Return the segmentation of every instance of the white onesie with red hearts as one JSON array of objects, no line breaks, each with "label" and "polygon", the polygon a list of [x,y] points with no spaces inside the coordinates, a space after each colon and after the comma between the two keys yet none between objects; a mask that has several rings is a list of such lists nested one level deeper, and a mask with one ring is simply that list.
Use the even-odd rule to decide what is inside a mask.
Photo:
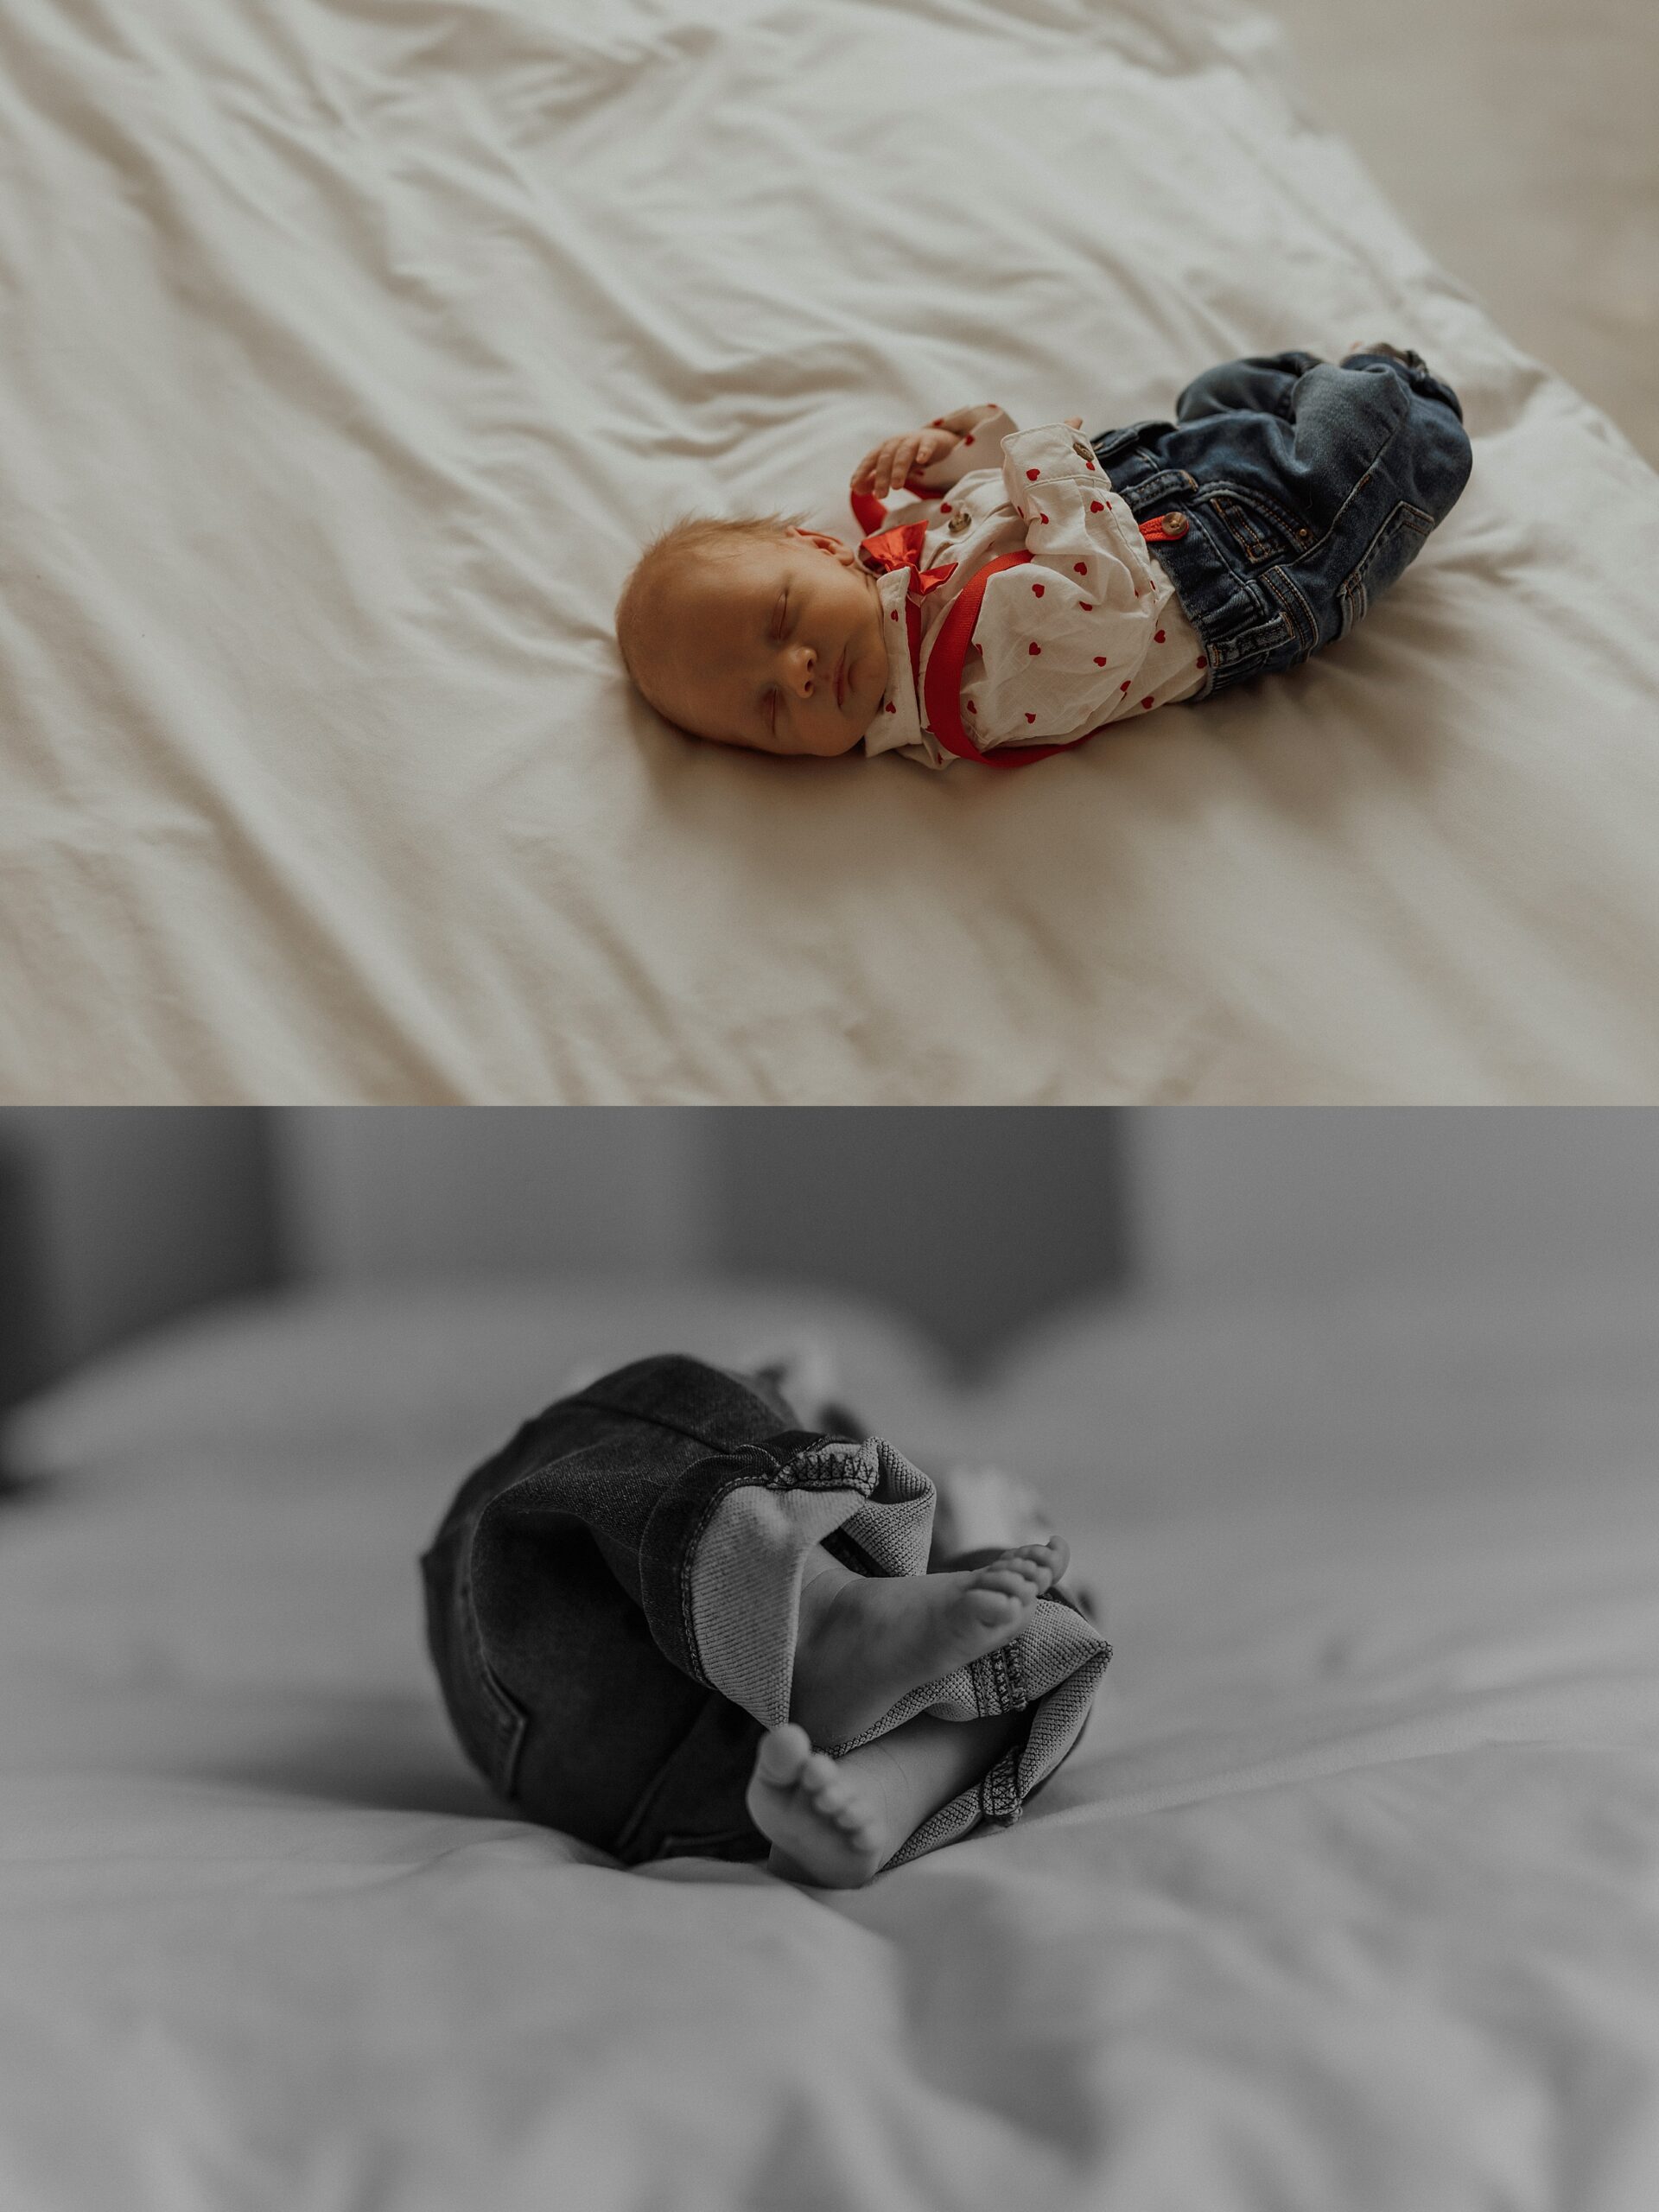
[{"label": "white onesie with red hearts", "polygon": [[[915,569],[897,567],[877,575],[887,632],[888,687],[863,740],[868,755],[894,751],[938,769],[956,759],[924,721],[904,611],[914,575],[956,564],[953,575],[920,595],[920,677],[925,685],[931,645],[953,601],[976,572],[1000,556],[1025,550],[1032,558],[988,578],[963,671],[960,706],[965,731],[980,749],[1071,741],[1114,720],[1141,715],[1202,689],[1207,674],[1203,644],[1182,610],[1173,583],[1086,442],[1064,423],[1020,432],[1001,408],[987,404],[951,451],[912,480],[926,496],[887,512],[884,531],[921,520],[926,526]],[[982,458],[1001,446],[1000,464]]]}]

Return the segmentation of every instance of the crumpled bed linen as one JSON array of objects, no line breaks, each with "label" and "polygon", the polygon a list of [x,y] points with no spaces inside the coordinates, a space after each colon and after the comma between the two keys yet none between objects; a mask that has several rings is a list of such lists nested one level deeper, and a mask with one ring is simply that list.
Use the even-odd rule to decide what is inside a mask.
[{"label": "crumpled bed linen", "polygon": [[[946,1400],[922,1368],[887,1358],[881,1408],[895,1428],[988,1441],[1050,1496],[1116,1650],[1080,1750],[1014,1829],[944,1848],[856,1893],[807,1895],[749,1867],[683,1858],[631,1874],[491,1800],[449,1736],[425,1659],[413,1561],[453,1486],[455,1433],[410,1421],[437,1340],[505,1381],[532,1344],[502,1344],[501,1300],[428,1307],[323,1301],[154,1348],[40,1408],[29,1424],[41,1491],[0,1510],[0,2196],[39,2212],[234,2204],[252,2212],[454,2212],[454,2206],[834,2212],[1648,2212],[1659,2196],[1659,1560],[1651,1287],[1560,1281],[1553,1296],[1428,1302],[1415,1291],[1241,1313],[1157,1306],[1067,1318],[988,1393]],[[605,1356],[637,1354],[664,1324],[660,1306],[634,1338],[613,1313]],[[734,1318],[689,1284],[684,1325],[702,1333]],[[249,1420],[235,1442],[223,1376],[240,1358]]]},{"label": "crumpled bed linen", "polygon": [[[11,315],[0,362],[0,1096],[16,1101],[867,1102],[1635,1098],[1659,1095],[1659,484],[1605,417],[1512,345],[1408,236],[1345,149],[1300,111],[1285,41],[1232,0],[910,0],[809,9],[763,1],[163,0],[15,0],[0,23],[0,252]],[[1033,423],[1081,412],[1090,430],[1164,412],[1193,372],[1229,355],[1382,337],[1419,348],[1464,398],[1477,467],[1456,515],[1361,631],[1291,677],[1105,735],[1025,775],[918,778],[896,761],[783,765],[689,744],[629,692],[610,632],[614,598],[641,541],[677,512],[796,506],[846,536],[849,467],[877,438],[986,391]]]}]

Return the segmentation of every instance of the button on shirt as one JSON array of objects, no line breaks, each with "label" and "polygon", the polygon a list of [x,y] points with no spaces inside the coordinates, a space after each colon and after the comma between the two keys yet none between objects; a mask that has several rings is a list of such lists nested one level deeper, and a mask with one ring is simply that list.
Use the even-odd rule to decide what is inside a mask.
[{"label": "button on shirt", "polygon": [[1114,720],[1141,715],[1200,690],[1207,677],[1203,644],[1182,610],[1168,574],[1150,552],[1129,509],[1085,442],[1063,423],[1020,432],[1002,409],[986,404],[955,448],[911,482],[915,503],[887,511],[883,530],[924,521],[921,572],[957,563],[953,575],[920,597],[920,665],[912,670],[906,606],[912,572],[896,568],[878,575],[888,658],[888,688],[863,739],[868,754],[897,751],[936,769],[956,760],[924,722],[917,681],[925,682],[931,645],[950,605],[976,570],[1000,556],[1026,550],[1032,558],[988,578],[961,680],[963,728],[980,749],[1071,741]]}]

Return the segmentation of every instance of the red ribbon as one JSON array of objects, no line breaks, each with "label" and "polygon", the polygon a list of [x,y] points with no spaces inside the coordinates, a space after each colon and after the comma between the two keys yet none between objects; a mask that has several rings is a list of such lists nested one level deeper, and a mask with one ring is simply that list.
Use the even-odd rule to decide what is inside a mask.
[{"label": "red ribbon", "polygon": [[[930,656],[925,701],[928,723],[946,749],[956,756],[1001,769],[1028,766],[1082,741],[1075,739],[1058,745],[1021,747],[987,754],[968,736],[960,712],[961,676],[986,583],[999,570],[1031,561],[1030,552],[1022,550],[994,559],[972,575],[947,611]],[[874,573],[906,569],[911,573],[905,605],[912,679],[920,686],[920,601],[956,573],[957,563],[924,572],[917,568],[928,526],[922,520],[863,537],[859,547],[860,556]],[[880,520],[886,511],[864,495],[853,495],[855,516],[862,523],[861,505]]]},{"label": "red ribbon", "polygon": [[1030,562],[1030,552],[1022,550],[995,559],[979,569],[967,582],[947,611],[931,652],[925,685],[927,721],[943,745],[955,755],[999,768],[1018,768],[1052,756],[1083,741],[1080,738],[1046,746],[1023,746],[987,754],[969,738],[960,714],[961,676],[987,582],[998,571]]},{"label": "red ribbon", "polygon": [[917,567],[925,537],[927,524],[918,520],[862,539],[858,550],[867,567],[880,573],[905,568],[912,571],[912,580],[910,588],[922,597],[953,575],[957,564],[954,563],[925,572]]}]

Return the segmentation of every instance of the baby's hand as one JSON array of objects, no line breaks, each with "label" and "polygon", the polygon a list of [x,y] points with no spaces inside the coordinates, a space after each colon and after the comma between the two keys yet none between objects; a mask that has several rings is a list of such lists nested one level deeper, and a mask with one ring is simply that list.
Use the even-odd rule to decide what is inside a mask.
[{"label": "baby's hand", "polygon": [[881,498],[893,486],[901,486],[955,448],[961,435],[939,424],[888,438],[864,457],[852,474],[850,488],[855,494],[872,493]]},{"label": "baby's hand", "polygon": [[[851,493],[883,497],[893,485],[901,487],[955,448],[964,433],[950,427],[955,417],[946,416],[923,429],[891,437],[867,454],[852,474]],[[1065,418],[1071,428],[1081,429],[1083,417]],[[981,410],[972,410],[967,414],[969,425]]]}]

